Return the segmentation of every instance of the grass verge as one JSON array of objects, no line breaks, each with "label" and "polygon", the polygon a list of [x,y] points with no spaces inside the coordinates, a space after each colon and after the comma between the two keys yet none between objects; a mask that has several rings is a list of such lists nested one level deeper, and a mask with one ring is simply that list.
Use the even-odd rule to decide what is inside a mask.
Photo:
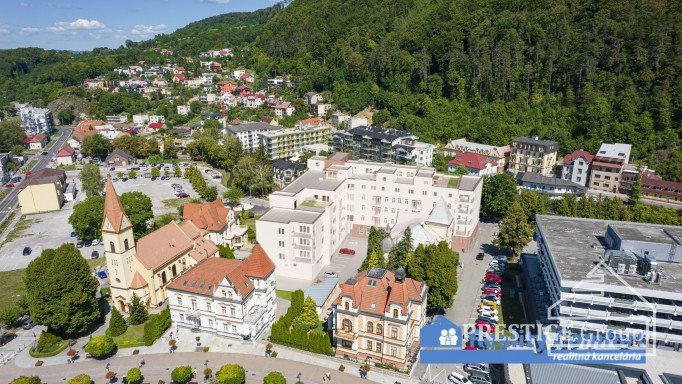
[{"label": "grass verge", "polygon": [[43,358],[55,356],[65,350],[68,346],[66,341],[62,340],[47,351],[37,352],[32,348],[29,349],[29,356],[36,358]]},{"label": "grass verge", "polygon": [[135,325],[129,326],[125,333],[121,335],[112,338],[119,349],[137,347],[145,345],[144,340],[144,324]]},{"label": "grass verge", "polygon": [[289,301],[291,301],[292,296],[293,292],[292,291],[280,290],[276,290],[276,296],[279,298]]},{"label": "grass verge", "polygon": [[14,229],[10,231],[6,238],[2,244],[0,244],[0,248],[5,245],[15,240],[24,236],[24,232],[29,228],[36,223],[40,222],[40,219],[27,218],[27,216],[22,216],[17,223]]}]

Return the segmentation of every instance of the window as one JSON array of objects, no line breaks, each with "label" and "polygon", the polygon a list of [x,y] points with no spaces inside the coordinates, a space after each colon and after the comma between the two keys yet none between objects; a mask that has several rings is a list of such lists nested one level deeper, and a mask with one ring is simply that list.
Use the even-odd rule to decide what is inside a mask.
[{"label": "window", "polygon": [[182,305],[182,297],[178,296],[177,297],[177,303],[178,305]]},{"label": "window", "polygon": [[282,259],[282,261],[285,257],[284,253],[279,253],[279,259]]},{"label": "window", "polygon": [[227,308],[224,306],[222,306],[221,309],[223,315],[226,315],[227,313]]},{"label": "window", "polygon": [[377,324],[376,327],[376,333],[379,335],[383,335],[383,325],[381,324]]},{"label": "window", "polygon": [[210,327],[213,327],[213,321],[212,319],[208,319],[208,323]]},{"label": "window", "polygon": [[192,310],[197,310],[197,305],[196,300],[192,300],[192,302],[191,300]]},{"label": "window", "polygon": [[231,327],[232,331],[232,333],[236,333],[235,334],[237,333],[237,329],[236,325],[232,325]]},{"label": "window", "polygon": [[230,314],[233,318],[235,315],[235,309],[236,308],[232,307],[230,309]]},{"label": "window", "polygon": [[129,243],[128,239],[125,239],[124,242],[124,248],[126,252],[129,248]]},{"label": "window", "polygon": [[396,327],[392,327],[391,330],[391,338],[396,339],[398,338],[398,329]]},{"label": "window", "polygon": [[349,303],[347,302],[344,303],[344,308],[345,310],[349,310]]},{"label": "window", "polygon": [[279,247],[284,247],[284,241],[279,241],[278,243]]},{"label": "window", "polygon": [[284,228],[278,228],[278,234],[283,235],[284,233]]},{"label": "window", "polygon": [[206,306],[207,311],[211,311],[211,304],[212,303],[208,302],[207,301]]},{"label": "window", "polygon": [[110,252],[115,253],[115,249],[114,242],[111,241],[109,244],[110,246]]},{"label": "window", "polygon": [[164,270],[161,274],[162,284],[166,284],[167,279],[166,274],[166,273]]},{"label": "window", "polygon": [[378,342],[376,344],[376,352],[379,352],[379,354],[382,350],[382,343]]},{"label": "window", "polygon": [[393,317],[398,317],[398,311],[397,309],[393,309]]},{"label": "window", "polygon": [[391,348],[391,356],[396,357],[397,355],[397,347],[393,346]]},{"label": "window", "polygon": [[366,347],[366,349],[371,351],[373,348],[373,344],[371,340],[367,340]]},{"label": "window", "polygon": [[366,327],[366,331],[369,333],[373,333],[374,332],[373,328],[373,324],[372,322],[368,322]]},{"label": "window", "polygon": [[343,319],[342,324],[342,329],[346,332],[352,332],[352,324],[350,320],[348,319]]}]

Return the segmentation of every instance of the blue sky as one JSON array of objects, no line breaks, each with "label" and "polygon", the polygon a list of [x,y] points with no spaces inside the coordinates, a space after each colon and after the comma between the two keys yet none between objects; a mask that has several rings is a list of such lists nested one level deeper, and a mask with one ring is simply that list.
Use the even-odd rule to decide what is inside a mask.
[{"label": "blue sky", "polygon": [[193,21],[219,14],[236,11],[248,11],[263,8],[274,4],[275,0],[0,0],[0,48],[35,47],[50,49],[87,50],[97,47],[118,47],[127,39],[138,41],[148,39],[159,33],[169,33]]}]

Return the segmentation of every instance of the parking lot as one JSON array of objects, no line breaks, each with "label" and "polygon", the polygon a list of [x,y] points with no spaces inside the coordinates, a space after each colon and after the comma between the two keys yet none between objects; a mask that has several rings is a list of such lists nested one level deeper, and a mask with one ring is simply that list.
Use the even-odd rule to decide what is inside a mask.
[{"label": "parking lot", "polygon": [[[75,182],[78,191],[75,200],[67,203],[59,211],[30,215],[22,217],[14,231],[8,236],[8,241],[0,249],[0,271],[24,268],[45,249],[57,247],[66,242],[76,243],[76,239],[70,236],[73,229],[68,220],[73,211],[74,205],[84,200],[86,195],[82,192],[78,171],[69,171],[66,176],[69,183]],[[149,196],[153,204],[153,211],[155,215],[177,212],[177,206],[186,200],[177,198],[172,187],[174,183],[180,184],[190,198],[198,197],[187,179],[171,177],[167,180],[144,178],[144,171],[138,171],[138,179],[118,180],[113,183],[118,194],[133,191],[139,191]],[[83,257],[90,258],[93,251],[97,251],[102,258],[104,249],[101,245],[80,248]],[[126,173],[128,169],[118,168],[114,171],[109,171],[109,167],[102,167],[101,173],[104,178],[108,173],[114,177],[120,172]],[[22,256],[23,247],[29,247],[33,250],[29,256]]]}]

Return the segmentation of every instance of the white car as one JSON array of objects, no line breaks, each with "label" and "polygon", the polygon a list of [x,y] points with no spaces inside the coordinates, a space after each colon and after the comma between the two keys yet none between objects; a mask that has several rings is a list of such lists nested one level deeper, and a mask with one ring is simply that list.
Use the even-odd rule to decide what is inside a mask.
[{"label": "white car", "polygon": [[488,374],[490,373],[489,368],[487,364],[483,364],[478,363],[474,364],[465,364],[463,368],[467,372],[473,371],[477,371],[482,372]]},{"label": "white car", "polygon": [[482,314],[486,313],[493,314],[496,316],[498,315],[498,311],[490,306],[482,305],[478,307],[478,312]]},{"label": "white car", "polygon": [[470,383],[469,379],[464,375],[457,372],[453,372],[448,376],[448,380],[452,383],[459,384],[466,384]]},{"label": "white car", "polygon": [[95,239],[92,241],[92,245],[95,246],[100,244],[100,240],[99,239]]},{"label": "white car", "polygon": [[482,311],[481,310],[480,315],[494,320],[499,322],[499,317],[497,312],[489,311]]}]

